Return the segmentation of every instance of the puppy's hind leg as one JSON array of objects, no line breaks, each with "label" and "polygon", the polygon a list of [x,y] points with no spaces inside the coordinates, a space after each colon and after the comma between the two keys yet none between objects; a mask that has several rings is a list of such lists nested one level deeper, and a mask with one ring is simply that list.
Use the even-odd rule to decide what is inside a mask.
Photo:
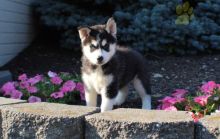
[{"label": "puppy's hind leg", "polygon": [[133,82],[135,90],[137,91],[140,96],[142,100],[142,109],[146,109],[150,110],[151,108],[151,96],[148,94],[146,93],[148,93],[144,82],[143,82],[137,77],[135,77]]},{"label": "puppy's hind leg", "polygon": [[115,105],[120,105],[125,102],[126,98],[128,94],[128,86],[124,86],[124,87],[120,89],[115,99]]}]

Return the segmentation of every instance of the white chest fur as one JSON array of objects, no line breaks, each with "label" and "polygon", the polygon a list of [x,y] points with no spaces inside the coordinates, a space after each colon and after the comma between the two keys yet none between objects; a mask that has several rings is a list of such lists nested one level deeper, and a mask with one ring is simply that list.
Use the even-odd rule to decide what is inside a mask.
[{"label": "white chest fur", "polygon": [[106,75],[104,75],[102,70],[101,68],[97,68],[94,72],[89,74],[83,73],[82,74],[82,78],[90,94],[90,91],[95,92],[99,94],[101,94],[105,92],[107,87],[108,87],[109,84],[113,81],[113,77],[112,74]]}]

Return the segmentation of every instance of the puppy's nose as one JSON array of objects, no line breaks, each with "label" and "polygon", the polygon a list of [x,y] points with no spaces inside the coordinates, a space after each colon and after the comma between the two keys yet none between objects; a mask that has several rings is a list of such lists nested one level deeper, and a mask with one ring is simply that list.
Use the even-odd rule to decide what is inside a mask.
[{"label": "puppy's nose", "polygon": [[97,58],[97,59],[100,64],[103,60],[103,57],[101,56]]}]

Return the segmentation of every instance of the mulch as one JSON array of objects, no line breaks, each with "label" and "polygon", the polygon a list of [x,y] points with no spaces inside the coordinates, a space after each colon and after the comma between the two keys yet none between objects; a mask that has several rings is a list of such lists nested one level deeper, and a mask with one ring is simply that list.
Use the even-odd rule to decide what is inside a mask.
[{"label": "mulch", "polygon": [[[149,68],[151,72],[151,76],[152,88],[154,104],[156,105],[156,99],[163,97],[170,94],[174,89],[181,88],[188,89],[193,94],[198,87],[198,86],[205,82],[212,80],[220,83],[220,54],[207,55],[185,56],[165,55],[161,56],[157,56],[153,54],[147,54],[146,58],[148,63]],[[80,70],[81,62],[80,63],[81,52],[77,52],[60,47],[55,43],[40,41],[35,42],[20,53],[11,61],[3,67],[0,68],[0,70],[10,70],[13,75],[13,78],[16,79],[20,73],[25,73],[30,76],[37,74],[45,74],[49,71],[77,73],[80,74]],[[136,99],[131,99],[121,106],[124,107],[131,107],[136,108],[142,106],[139,98]]]}]

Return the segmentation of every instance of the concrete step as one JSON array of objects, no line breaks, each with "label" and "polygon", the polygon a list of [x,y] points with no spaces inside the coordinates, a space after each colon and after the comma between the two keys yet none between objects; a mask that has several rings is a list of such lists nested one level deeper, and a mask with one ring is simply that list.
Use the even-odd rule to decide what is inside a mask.
[{"label": "concrete step", "polygon": [[113,139],[117,138],[119,139],[123,139],[127,138],[132,139],[153,139],[157,138],[164,139],[194,139],[194,123],[191,117],[187,112],[179,111],[168,111],[150,110],[152,111],[137,109],[117,109],[115,110],[86,116],[86,128],[85,139],[100,139],[104,138]]},{"label": "concrete step", "polygon": [[97,108],[93,107],[77,106],[61,104],[49,103],[25,103],[23,104],[16,104],[8,106],[1,107],[2,123],[2,128],[3,138],[12,139],[70,139],[79,139],[84,137],[84,118],[85,116],[99,111]]}]

